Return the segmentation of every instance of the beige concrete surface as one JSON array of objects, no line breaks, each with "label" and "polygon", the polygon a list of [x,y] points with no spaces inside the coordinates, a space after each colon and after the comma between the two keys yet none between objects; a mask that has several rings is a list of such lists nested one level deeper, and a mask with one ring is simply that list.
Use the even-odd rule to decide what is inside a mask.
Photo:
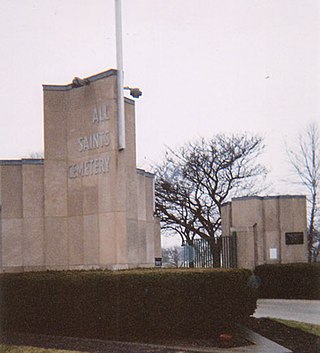
[{"label": "beige concrete surface", "polygon": [[[307,261],[307,228],[306,205],[306,197],[301,195],[282,195],[278,196],[259,197],[255,196],[250,197],[236,198],[222,206],[221,216],[222,220],[222,235],[227,236],[237,233],[237,261],[238,267],[253,269],[255,266],[263,264],[305,262]],[[286,238],[288,233],[301,233],[303,236],[303,244],[288,244]]]}]

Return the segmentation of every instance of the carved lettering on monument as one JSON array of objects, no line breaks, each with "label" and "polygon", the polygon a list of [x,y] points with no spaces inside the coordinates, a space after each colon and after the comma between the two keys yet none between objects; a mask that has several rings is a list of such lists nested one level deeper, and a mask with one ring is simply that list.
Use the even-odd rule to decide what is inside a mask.
[{"label": "carved lettering on monument", "polygon": [[104,131],[102,132],[98,132],[94,134],[87,136],[81,137],[78,139],[79,145],[79,151],[81,152],[89,150],[96,149],[107,146],[110,144],[110,132],[108,131]]},{"label": "carved lettering on monument", "polygon": [[93,124],[97,124],[99,123],[110,119],[108,112],[107,106],[106,104],[102,104],[98,106],[93,108],[92,122]]},{"label": "carved lettering on monument", "polygon": [[110,156],[105,156],[107,157],[102,157],[81,162],[73,164],[69,166],[68,176],[72,179],[80,177],[90,176],[102,174],[109,172]]},{"label": "carved lettering on monument", "polygon": [[[110,156],[102,156],[104,157],[94,158],[69,165],[68,170],[68,177],[72,179],[80,178],[84,177],[104,174],[109,172]],[[110,145],[111,141],[110,130],[104,130],[106,131],[101,131],[85,136],[80,137],[77,141],[79,145],[78,152],[84,152],[92,150],[101,149]],[[92,115],[90,119],[93,125],[98,124],[105,121],[110,120],[108,113],[107,104],[102,104],[97,106],[92,109]]]}]

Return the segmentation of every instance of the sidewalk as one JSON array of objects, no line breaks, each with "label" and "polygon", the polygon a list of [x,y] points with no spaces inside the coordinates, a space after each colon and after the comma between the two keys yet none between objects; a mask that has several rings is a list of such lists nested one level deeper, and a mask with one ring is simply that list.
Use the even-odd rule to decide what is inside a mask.
[{"label": "sidewalk", "polygon": [[20,334],[10,334],[10,338],[1,337],[1,343],[5,344],[14,345],[31,346],[35,347],[80,351],[86,353],[271,353],[291,353],[291,351],[243,327],[241,335],[254,344],[246,346],[233,348],[227,348],[205,347],[199,346],[195,347],[177,346],[170,346],[150,344],[144,344],[124,342],[108,341],[93,339],[89,339],[66,337],[61,337],[42,335]]}]

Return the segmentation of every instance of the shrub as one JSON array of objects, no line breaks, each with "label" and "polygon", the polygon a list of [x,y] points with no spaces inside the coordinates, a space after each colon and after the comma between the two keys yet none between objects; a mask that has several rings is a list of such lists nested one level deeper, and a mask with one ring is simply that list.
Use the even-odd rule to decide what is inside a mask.
[{"label": "shrub", "polygon": [[244,270],[133,270],[116,272],[102,271],[25,273],[19,274],[4,274],[0,276],[1,306],[1,326],[2,330],[45,334],[123,340],[141,340],[154,337],[183,336],[197,335],[203,337],[232,324],[240,322],[254,312],[256,305],[256,293],[247,283],[251,272]]},{"label": "shrub", "polygon": [[284,264],[264,265],[258,266],[255,270],[255,275],[259,276],[261,280],[261,285],[258,294],[260,298],[296,299],[320,299],[320,264],[297,263],[299,264]]}]

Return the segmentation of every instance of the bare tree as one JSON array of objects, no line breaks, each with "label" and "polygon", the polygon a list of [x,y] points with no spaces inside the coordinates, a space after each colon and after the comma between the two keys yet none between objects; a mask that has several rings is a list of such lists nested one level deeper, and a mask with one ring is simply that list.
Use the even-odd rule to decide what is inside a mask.
[{"label": "bare tree", "polygon": [[265,176],[266,172],[264,167],[256,163],[256,159],[264,148],[262,138],[255,136],[251,137],[245,134],[231,136],[217,135],[209,140],[203,139],[190,143],[176,151],[168,149],[163,163],[155,168],[156,178],[156,208],[162,222],[162,229],[171,232],[177,232],[186,243],[192,247],[194,237],[199,237],[208,241],[214,260],[214,266],[218,267],[220,263],[219,251],[220,247],[218,239],[220,235],[221,221],[220,213],[222,204],[232,196],[241,195],[256,194],[262,185],[257,182],[258,177]]},{"label": "bare tree", "polygon": [[314,256],[313,245],[316,221],[319,216],[318,201],[318,197],[320,177],[320,137],[319,128],[316,123],[310,123],[303,133],[299,135],[299,142],[295,149],[289,150],[288,151],[289,160],[299,178],[301,183],[305,186],[308,191],[309,212],[308,231],[308,262],[316,261],[316,256]]},{"label": "bare tree", "polygon": [[38,152],[31,152],[28,156],[28,158],[37,159],[43,159],[44,157],[44,153],[42,152],[36,151]]},{"label": "bare tree", "polygon": [[183,261],[182,250],[177,246],[173,246],[175,247],[166,248],[162,249],[162,256],[163,264],[169,264],[169,266],[178,268],[179,267],[180,267]]}]

